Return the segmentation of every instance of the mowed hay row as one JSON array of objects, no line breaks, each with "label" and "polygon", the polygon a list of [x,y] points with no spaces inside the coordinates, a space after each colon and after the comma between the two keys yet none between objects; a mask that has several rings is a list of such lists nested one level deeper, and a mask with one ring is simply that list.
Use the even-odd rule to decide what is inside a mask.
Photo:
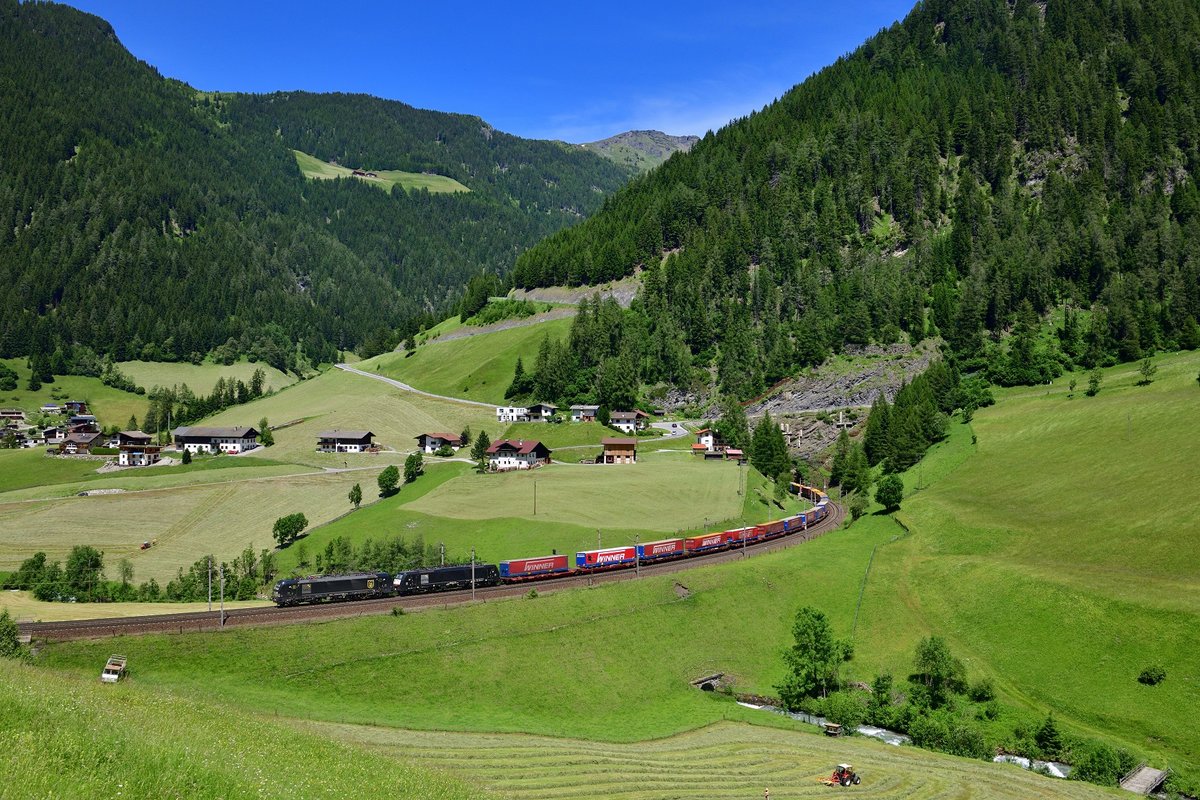
[{"label": "mowed hay row", "polygon": [[[135,583],[155,578],[161,584],[209,553],[221,559],[231,559],[248,546],[256,551],[273,547],[272,529],[275,519],[293,512],[305,513],[312,527],[350,510],[347,495],[352,484],[369,480],[368,473],[354,471],[240,481],[231,483],[0,505],[0,569],[12,569],[36,551],[45,551],[51,560],[64,560],[74,545],[88,544],[104,552],[109,576],[114,577],[117,560],[128,557],[134,567]],[[149,550],[140,550],[142,541],[158,540]]]},{"label": "mowed hay row", "polygon": [[[625,800],[681,798],[742,800],[760,796],[769,787],[772,799],[823,797],[836,790],[874,798],[1014,798],[1094,798],[1112,795],[1099,787],[1043,777],[1010,766],[950,757],[908,747],[900,748],[861,738],[831,740],[808,733],[722,722],[699,730],[648,742],[615,744],[509,734],[426,732],[343,725],[316,725],[330,736],[380,749],[423,767],[431,767],[458,775],[517,800],[572,800],[576,798],[618,798]],[[831,788],[820,783],[839,762],[851,762],[862,777],[862,784],[852,789]]]},{"label": "mowed hay row", "polygon": [[460,432],[467,426],[477,432],[485,427],[495,432],[495,413],[483,407],[439,400],[400,390],[371,378],[334,369],[272,396],[226,410],[204,421],[204,425],[256,425],[265,416],[271,425],[281,425],[298,420],[303,421],[274,432],[275,445],[262,452],[263,458],[330,467],[379,465],[383,467],[395,460],[395,456],[366,454],[328,454],[316,452],[318,433],[329,430],[369,430],[375,434],[374,441],[385,448],[407,453],[416,448],[416,435],[425,432]]}]

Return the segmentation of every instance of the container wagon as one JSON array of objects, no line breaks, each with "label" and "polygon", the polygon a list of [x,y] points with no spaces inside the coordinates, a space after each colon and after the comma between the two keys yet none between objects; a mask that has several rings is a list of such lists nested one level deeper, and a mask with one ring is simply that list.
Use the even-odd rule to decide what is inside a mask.
[{"label": "container wagon", "polygon": [[555,555],[549,556],[503,561],[499,565],[499,573],[501,578],[508,581],[514,581],[558,574],[564,574],[570,571],[567,555]]},{"label": "container wagon", "polygon": [[684,556],[686,553],[683,538],[663,540],[638,544],[636,548],[638,557],[643,561],[655,561],[672,559]]},{"label": "container wagon", "polygon": [[576,568],[586,570],[594,570],[611,568],[634,564],[637,558],[635,548],[631,546],[588,551],[576,552]]}]

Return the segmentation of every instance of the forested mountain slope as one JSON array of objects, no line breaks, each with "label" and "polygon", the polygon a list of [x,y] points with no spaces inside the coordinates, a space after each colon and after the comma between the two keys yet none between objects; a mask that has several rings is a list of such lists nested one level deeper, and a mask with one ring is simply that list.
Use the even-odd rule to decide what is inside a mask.
[{"label": "forested mountain slope", "polygon": [[[278,95],[251,97],[206,94],[164,77],[126,51],[106,22],[65,6],[0,0],[0,283],[8,292],[0,324],[0,357],[64,351],[67,365],[80,345],[116,358],[185,359],[229,342],[234,351],[257,353],[280,368],[334,357],[335,349],[385,341],[426,313],[447,309],[473,273],[509,268],[517,254],[536,240],[595,209],[626,177],[620,168],[593,154],[569,151],[559,143],[526,141],[492,130],[475,117],[420,111],[401,104],[358,96]],[[289,147],[362,166],[436,172],[459,179],[474,191],[451,196],[394,190],[389,194],[355,180],[305,181]]]},{"label": "forested mountain slope", "polygon": [[[716,368],[722,388],[744,398],[845,345],[941,333],[964,366],[988,364],[990,376],[1003,383],[1037,382],[1054,373],[1059,363],[1101,364],[1141,357],[1157,348],[1200,345],[1200,194],[1195,183],[1200,163],[1200,7],[1187,0],[1046,0],[926,0],[898,23],[762,110],[723,129],[617,193],[593,219],[548,239],[519,257],[513,280],[519,286],[597,283],[644,270],[639,325],[669,357],[641,358],[643,380],[679,379],[682,365]],[[1058,307],[1058,338],[1038,341],[1038,318]],[[635,362],[648,345],[630,338],[623,346]]]}]

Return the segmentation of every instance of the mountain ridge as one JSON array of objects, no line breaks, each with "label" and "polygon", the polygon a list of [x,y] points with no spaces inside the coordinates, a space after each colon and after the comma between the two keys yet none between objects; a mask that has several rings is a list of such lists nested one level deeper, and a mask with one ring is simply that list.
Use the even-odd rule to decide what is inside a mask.
[{"label": "mountain ridge", "polygon": [[630,130],[596,141],[579,145],[582,148],[596,152],[619,164],[637,172],[646,172],[664,162],[676,152],[688,152],[701,137],[691,135],[675,136],[656,130]]}]

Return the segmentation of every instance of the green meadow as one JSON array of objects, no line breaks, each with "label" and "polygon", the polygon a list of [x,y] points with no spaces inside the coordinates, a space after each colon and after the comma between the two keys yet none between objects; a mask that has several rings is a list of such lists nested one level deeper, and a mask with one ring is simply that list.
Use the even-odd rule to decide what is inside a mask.
[{"label": "green meadow", "polygon": [[23,358],[15,359],[0,359],[0,361],[16,372],[18,376],[18,389],[11,391],[0,392],[0,407],[22,408],[28,413],[36,413],[44,403],[61,403],[67,400],[82,400],[88,403],[90,413],[94,414],[103,426],[125,426],[132,414],[140,420],[147,409],[147,401],[143,396],[106,386],[97,378],[78,376],[55,376],[54,382],[45,384],[36,392],[25,389],[31,372]]},{"label": "green meadow", "polygon": [[479,334],[446,342],[432,340],[407,353],[399,352],[385,354],[366,361],[360,367],[401,381],[416,388],[437,394],[505,405],[504,393],[511,381],[518,356],[530,367],[534,365],[541,340],[548,335],[553,339],[566,338],[573,320],[567,317],[536,324]]},{"label": "green meadow", "polygon": [[[145,666],[144,684],[311,720],[417,730],[531,734],[609,743],[640,743],[697,731],[721,721],[760,722],[764,715],[691,689],[690,679],[723,671],[740,691],[769,693],[782,676],[781,652],[797,606],[810,604],[826,610],[838,636],[854,636],[856,657],[845,666],[845,678],[867,682],[880,671],[908,675],[916,642],[930,632],[945,636],[973,679],[992,677],[1006,709],[992,727],[997,731],[1053,713],[1072,734],[1100,737],[1191,775],[1200,763],[1191,724],[1200,711],[1197,540],[1196,472],[1200,353],[1160,358],[1155,382],[1139,388],[1131,365],[1108,369],[1098,397],[1067,396],[1066,377],[1049,386],[1001,391],[996,406],[979,411],[969,426],[954,420],[950,437],[904,477],[909,491],[896,520],[874,512],[849,528],[784,551],[689,571],[546,595],[403,615],[202,636],[147,637],[122,645]],[[573,524],[554,500],[588,491],[575,475],[626,481],[597,512],[591,495],[577,513],[608,513],[616,526],[642,485],[662,485],[664,499],[676,491],[647,458],[649,481],[634,481],[639,472],[563,465],[516,476],[476,476],[463,465],[440,465],[400,494],[317,531],[310,546],[341,531],[361,537],[396,531],[445,536],[452,553],[479,541],[484,525],[497,545],[485,558],[538,554],[553,529]],[[41,657],[48,666],[83,674],[111,644],[80,642],[48,646]],[[1002,779],[964,786],[962,796],[1004,796],[999,785],[1026,777],[1005,767],[972,766]],[[1164,665],[1168,678],[1156,688],[1139,685],[1136,674],[1150,662]],[[741,500],[741,515],[770,511],[753,480]],[[1046,783],[1046,797],[1093,790],[1071,784]],[[662,453],[658,463],[684,467],[682,454]],[[483,754],[483,739],[467,737],[463,748]],[[538,481],[538,516],[531,509],[533,479]],[[695,464],[734,473],[732,464]],[[728,741],[750,736],[741,725]],[[422,518],[445,526],[421,529]],[[391,747],[385,730],[376,745]]]},{"label": "green meadow", "polygon": [[[474,431],[490,425],[494,429],[495,414],[486,408],[425,397],[397,389],[368,377],[331,369],[314,378],[299,383],[271,396],[227,409],[204,421],[206,425],[256,425],[265,416],[273,426],[297,422],[274,432],[275,445],[264,452],[270,458],[321,467],[385,466],[398,460],[416,448],[415,437],[424,432],[461,431],[469,425]],[[327,430],[371,430],[375,435],[375,442],[393,453],[369,454],[329,454],[316,452],[317,434]]]},{"label": "green meadow", "polygon": [[293,150],[297,163],[305,177],[312,179],[357,178],[365,183],[377,186],[387,191],[397,184],[409,191],[424,189],[432,193],[470,192],[469,188],[452,178],[436,174],[416,173],[394,170],[368,170],[375,173],[376,177],[353,176],[353,169],[328,163],[300,151]]},{"label": "green meadow", "polygon": [[361,795],[364,787],[387,786],[389,797],[447,800],[486,797],[485,790],[441,772],[407,765],[408,760],[334,741],[318,732],[304,730],[226,707],[144,690],[138,685],[137,662],[131,662],[131,677],[122,684],[104,686],[96,679],[104,662],[102,658],[88,676],[64,677],[10,664],[0,674],[0,798],[222,797],[228,800],[256,798],[342,798]]},{"label": "green meadow", "polygon": [[282,372],[266,363],[241,360],[229,365],[206,362],[201,364],[135,361],[118,362],[117,367],[137,384],[148,390],[156,386],[168,387],[185,384],[198,395],[210,394],[219,378],[239,380],[249,384],[255,370],[262,369],[265,375],[264,390],[272,389],[278,390],[297,382],[296,376]]}]

